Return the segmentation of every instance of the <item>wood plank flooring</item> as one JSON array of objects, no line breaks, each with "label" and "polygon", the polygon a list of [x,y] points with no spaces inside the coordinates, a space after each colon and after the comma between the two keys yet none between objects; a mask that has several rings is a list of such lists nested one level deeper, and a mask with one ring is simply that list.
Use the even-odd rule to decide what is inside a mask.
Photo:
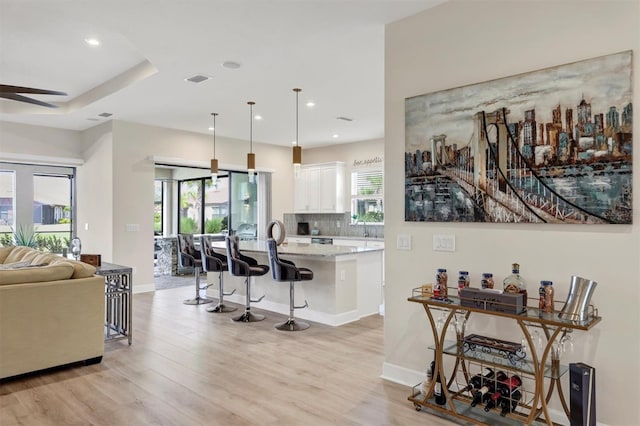
[{"label": "wood plank flooring", "polygon": [[262,322],[247,324],[233,323],[229,318],[238,313],[213,314],[205,310],[210,305],[192,306],[182,304],[182,300],[192,297],[193,288],[188,287],[134,295],[133,345],[129,347],[125,340],[107,343],[102,364],[67,368],[38,375],[0,382],[0,426],[33,425],[350,425],[450,425],[454,424],[422,412],[416,412],[407,397],[411,389],[380,379],[383,357],[383,318],[376,315],[341,327],[332,327],[314,323],[305,332],[285,333],[273,329],[274,323],[284,320],[284,315],[254,309],[268,317]]}]

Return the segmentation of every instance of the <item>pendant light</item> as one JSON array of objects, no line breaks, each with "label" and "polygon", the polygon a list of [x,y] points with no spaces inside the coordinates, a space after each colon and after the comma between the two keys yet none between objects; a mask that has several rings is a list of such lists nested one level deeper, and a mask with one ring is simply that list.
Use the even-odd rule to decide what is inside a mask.
[{"label": "pendant light", "polygon": [[210,166],[212,185],[216,185],[218,174],[218,161],[216,158],[215,150],[216,146],[216,117],[219,113],[210,113],[213,117],[213,158],[211,159]]},{"label": "pendant light", "polygon": [[252,150],[252,138],[253,116],[253,105],[255,105],[254,101],[247,102],[250,107],[250,151],[247,155],[247,166],[249,178],[249,182],[253,184],[254,183],[255,165],[255,155]]},{"label": "pendant light", "polygon": [[293,90],[296,94],[296,132],[295,143],[293,147],[293,158],[294,174],[296,178],[299,176],[302,159],[302,149],[299,145],[298,138],[298,102],[299,92],[301,92],[301,88],[294,88]]}]

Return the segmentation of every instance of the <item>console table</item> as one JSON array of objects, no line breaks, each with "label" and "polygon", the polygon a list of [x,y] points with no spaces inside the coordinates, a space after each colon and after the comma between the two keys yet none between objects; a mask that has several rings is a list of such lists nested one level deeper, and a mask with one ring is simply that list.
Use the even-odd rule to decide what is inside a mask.
[{"label": "console table", "polygon": [[131,267],[103,262],[101,265],[97,267],[96,275],[104,276],[105,280],[105,342],[127,339],[130,346],[132,342],[132,269]]}]

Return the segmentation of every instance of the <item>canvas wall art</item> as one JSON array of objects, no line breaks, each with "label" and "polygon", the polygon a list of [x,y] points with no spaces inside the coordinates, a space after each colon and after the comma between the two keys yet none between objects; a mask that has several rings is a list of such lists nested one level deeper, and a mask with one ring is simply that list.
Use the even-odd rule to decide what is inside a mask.
[{"label": "canvas wall art", "polygon": [[615,224],[632,224],[632,51],[627,51],[482,83],[426,94],[405,99],[405,220],[424,222],[495,222],[518,223]]}]

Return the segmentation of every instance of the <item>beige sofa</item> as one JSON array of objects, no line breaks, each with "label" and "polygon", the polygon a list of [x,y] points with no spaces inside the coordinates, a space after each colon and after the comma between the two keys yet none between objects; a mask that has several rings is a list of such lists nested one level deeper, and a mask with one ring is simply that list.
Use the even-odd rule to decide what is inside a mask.
[{"label": "beige sofa", "polygon": [[43,253],[27,247],[0,247],[0,379],[57,366],[83,361],[87,364],[100,362],[104,351],[104,278],[93,274],[97,271],[93,266],[47,253]]}]

